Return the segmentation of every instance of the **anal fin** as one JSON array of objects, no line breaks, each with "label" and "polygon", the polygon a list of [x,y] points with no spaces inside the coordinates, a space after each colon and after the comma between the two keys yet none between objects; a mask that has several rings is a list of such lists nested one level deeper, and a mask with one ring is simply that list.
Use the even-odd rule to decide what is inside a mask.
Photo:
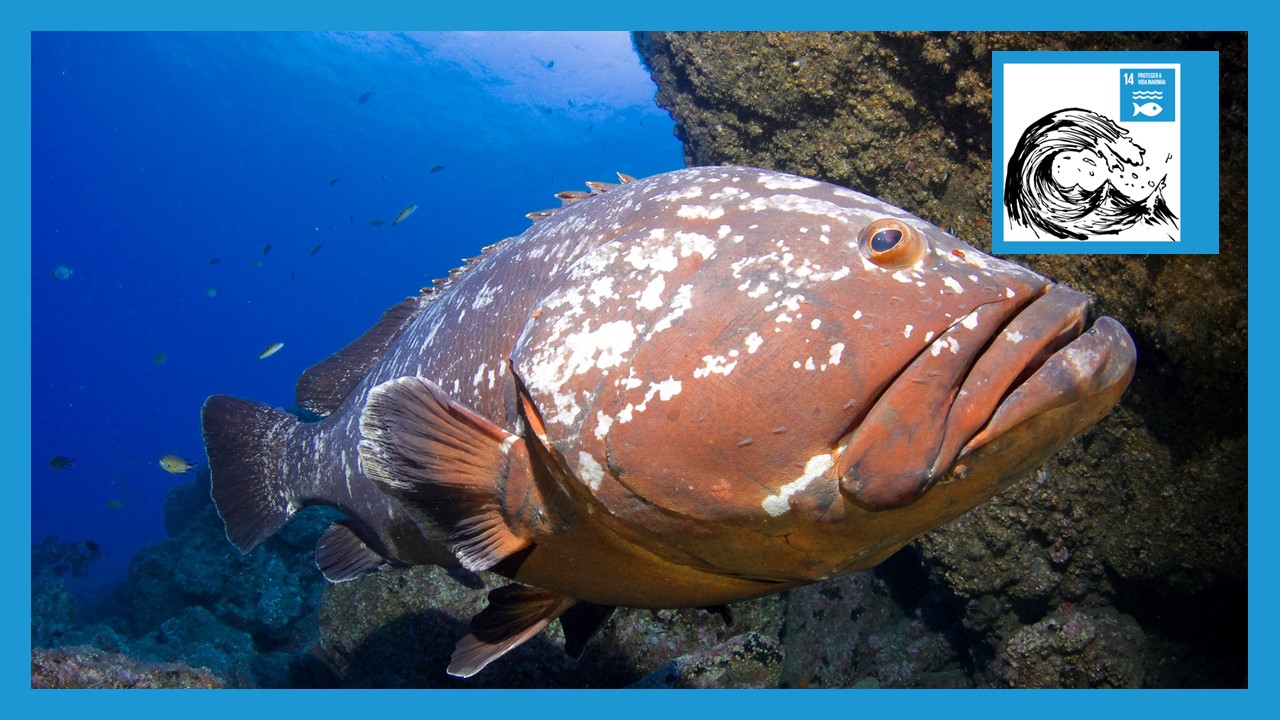
[{"label": "anal fin", "polygon": [[614,606],[585,602],[578,602],[562,614],[559,619],[565,638],[565,653],[576,659],[581,657],[586,645],[615,611]]},{"label": "anal fin", "polygon": [[552,621],[574,605],[574,600],[545,590],[513,584],[498,588],[489,593],[488,606],[471,620],[471,632],[457,643],[447,670],[449,674],[459,677],[471,677],[495,660],[539,633]]},{"label": "anal fin", "polygon": [[360,457],[367,475],[384,491],[403,500],[407,506],[419,511],[446,533],[450,547],[465,569],[483,571],[530,545],[530,541],[513,531],[502,514],[501,499],[514,459],[519,459],[515,471],[527,473],[528,458],[523,441],[458,403],[430,380],[408,376],[383,383],[372,390],[361,419]]},{"label": "anal fin", "polygon": [[334,583],[342,582],[353,579],[365,573],[387,568],[392,565],[387,559],[372,549],[344,522],[339,521],[332,524],[318,539],[315,551],[315,561],[327,580]]}]

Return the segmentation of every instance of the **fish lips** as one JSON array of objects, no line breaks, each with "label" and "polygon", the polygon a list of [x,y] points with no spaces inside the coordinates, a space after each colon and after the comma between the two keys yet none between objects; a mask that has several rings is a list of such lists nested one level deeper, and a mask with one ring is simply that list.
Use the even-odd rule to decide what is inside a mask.
[{"label": "fish lips", "polygon": [[1074,435],[1090,427],[1111,410],[1132,378],[1136,361],[1134,342],[1121,324],[1109,317],[1100,317],[1088,331],[1084,331],[1089,302],[1086,296],[1065,286],[1050,285],[1011,318],[1001,304],[984,305],[943,333],[893,382],[840,448],[837,469],[842,496],[869,511],[887,510],[911,505],[937,483],[964,480],[974,463],[999,454],[998,482],[1011,482],[1019,473],[1038,465]]}]

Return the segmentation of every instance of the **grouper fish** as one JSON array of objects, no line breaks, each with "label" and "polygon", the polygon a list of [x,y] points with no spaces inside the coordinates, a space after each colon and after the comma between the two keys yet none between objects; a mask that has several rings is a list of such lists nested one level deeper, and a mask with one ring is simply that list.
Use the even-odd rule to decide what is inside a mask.
[{"label": "grouper fish", "polygon": [[1136,349],[1124,327],[1105,316],[1086,329],[1087,297],[1015,264],[989,256],[907,212],[851,190],[796,176],[745,167],[696,167],[560,195],[566,206],[537,214],[529,231],[489,247],[448,279],[392,307],[367,333],[301,375],[296,403],[324,419],[307,423],[284,411],[224,395],[207,399],[202,418],[215,502],[231,542],[247,553],[311,503],[337,507],[347,515],[321,535],[315,559],[330,581],[419,564],[492,571],[515,582],[495,590],[455,650],[448,672],[469,677],[558,618],[577,650],[613,607],[709,607],[770,594],[875,565],[912,539],[993,497],[1112,410],[1133,375]]}]

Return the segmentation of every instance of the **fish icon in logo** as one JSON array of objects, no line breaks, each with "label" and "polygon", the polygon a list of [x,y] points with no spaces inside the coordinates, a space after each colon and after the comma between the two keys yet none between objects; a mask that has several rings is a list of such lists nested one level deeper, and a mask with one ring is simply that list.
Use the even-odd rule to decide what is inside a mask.
[{"label": "fish icon in logo", "polygon": [[1158,115],[1162,112],[1162,106],[1153,101],[1140,105],[1133,102],[1133,116],[1136,117],[1142,115],[1149,117],[1154,117]]}]

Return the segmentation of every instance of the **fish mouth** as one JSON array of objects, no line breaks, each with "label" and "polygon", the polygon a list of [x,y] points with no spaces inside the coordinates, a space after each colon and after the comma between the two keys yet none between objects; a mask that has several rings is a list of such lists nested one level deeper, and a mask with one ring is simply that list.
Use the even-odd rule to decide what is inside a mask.
[{"label": "fish mouth", "polygon": [[999,483],[1044,461],[1071,437],[1093,425],[1111,410],[1132,378],[1136,361],[1134,342],[1121,324],[1109,317],[1100,317],[1085,331],[1089,298],[1065,286],[1049,285],[1012,314],[1003,303],[985,304],[943,333],[895,380],[840,446],[837,468],[842,496],[873,512],[909,506],[938,483],[966,479],[973,463],[993,454],[991,447],[1001,447]]}]

